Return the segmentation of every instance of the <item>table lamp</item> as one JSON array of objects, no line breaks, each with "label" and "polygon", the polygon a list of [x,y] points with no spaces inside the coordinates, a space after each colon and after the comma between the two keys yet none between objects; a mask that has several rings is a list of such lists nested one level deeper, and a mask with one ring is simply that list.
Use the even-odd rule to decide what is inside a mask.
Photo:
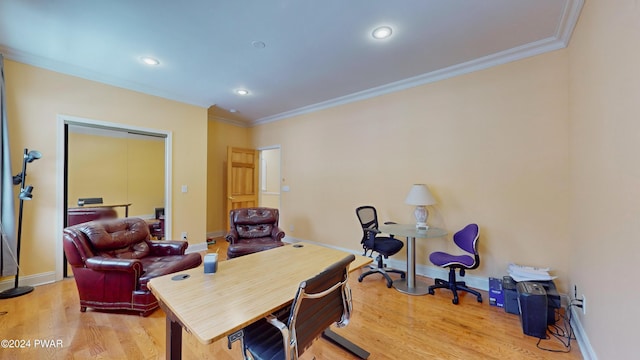
[{"label": "table lamp", "polygon": [[414,184],[410,190],[405,200],[405,203],[411,205],[417,205],[414,213],[416,220],[416,228],[419,230],[427,230],[428,228],[426,223],[428,215],[428,213],[425,206],[435,204],[436,202],[428,187],[424,184]]}]

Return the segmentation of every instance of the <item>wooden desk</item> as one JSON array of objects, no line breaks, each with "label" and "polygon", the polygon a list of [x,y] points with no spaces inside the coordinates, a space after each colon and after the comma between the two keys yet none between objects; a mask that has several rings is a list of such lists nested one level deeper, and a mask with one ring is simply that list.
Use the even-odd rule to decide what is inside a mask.
[{"label": "wooden desk", "polygon": [[[151,279],[147,285],[158,300],[167,317],[167,359],[181,359],[182,327],[205,345],[221,339],[274,312],[291,303],[299,285],[303,281],[319,273],[327,267],[348,255],[342,251],[306,243],[301,247],[289,245],[220,262],[216,274],[204,274],[203,266],[173,274]],[[372,258],[357,255],[355,261],[351,263],[350,271],[370,263]],[[172,280],[178,275],[189,275],[184,280]]]},{"label": "wooden desk", "polygon": [[128,208],[133,204],[130,203],[126,204],[117,204],[113,205],[93,204],[88,204],[81,207],[83,208],[107,208],[124,207],[125,209],[125,217],[128,217]]}]

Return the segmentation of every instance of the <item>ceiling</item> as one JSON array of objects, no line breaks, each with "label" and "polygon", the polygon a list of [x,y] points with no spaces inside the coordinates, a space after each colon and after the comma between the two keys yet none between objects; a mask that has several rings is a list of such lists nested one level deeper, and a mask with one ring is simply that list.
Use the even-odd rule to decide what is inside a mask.
[{"label": "ceiling", "polygon": [[[73,0],[0,0],[0,52],[8,59],[47,69],[210,109],[210,113],[222,120],[245,126],[251,126],[427,83],[566,47],[584,0],[472,0],[458,1],[436,0],[323,0],[201,0],[179,1],[121,0],[99,1]],[[378,41],[371,36],[373,29],[382,25],[393,27],[391,37]],[[149,66],[142,63],[144,55],[159,59],[160,65]],[[245,88],[250,94],[242,96],[234,92]]]}]

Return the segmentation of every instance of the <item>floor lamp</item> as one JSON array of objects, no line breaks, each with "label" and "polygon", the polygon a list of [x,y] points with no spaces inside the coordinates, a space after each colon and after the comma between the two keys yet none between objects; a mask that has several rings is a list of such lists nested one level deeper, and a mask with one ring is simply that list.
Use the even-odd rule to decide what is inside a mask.
[{"label": "floor lamp", "polygon": [[14,287],[10,289],[0,292],[0,299],[12,298],[27,294],[35,289],[31,286],[25,286],[19,287],[19,269],[20,253],[22,229],[23,209],[23,201],[32,199],[33,186],[30,185],[25,187],[26,171],[27,164],[41,158],[41,153],[35,150],[29,151],[25,147],[24,151],[22,172],[13,177],[13,185],[21,185],[19,197],[19,210],[16,253],[16,260],[17,266],[15,278]]}]

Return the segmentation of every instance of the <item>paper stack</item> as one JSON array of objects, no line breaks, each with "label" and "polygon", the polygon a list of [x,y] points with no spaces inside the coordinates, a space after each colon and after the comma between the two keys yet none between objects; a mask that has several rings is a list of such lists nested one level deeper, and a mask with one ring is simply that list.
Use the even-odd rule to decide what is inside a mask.
[{"label": "paper stack", "polygon": [[508,272],[511,277],[517,282],[526,281],[549,281],[555,279],[556,277],[549,274],[550,268],[541,268],[526,266],[518,265],[512,263],[508,265]]}]

